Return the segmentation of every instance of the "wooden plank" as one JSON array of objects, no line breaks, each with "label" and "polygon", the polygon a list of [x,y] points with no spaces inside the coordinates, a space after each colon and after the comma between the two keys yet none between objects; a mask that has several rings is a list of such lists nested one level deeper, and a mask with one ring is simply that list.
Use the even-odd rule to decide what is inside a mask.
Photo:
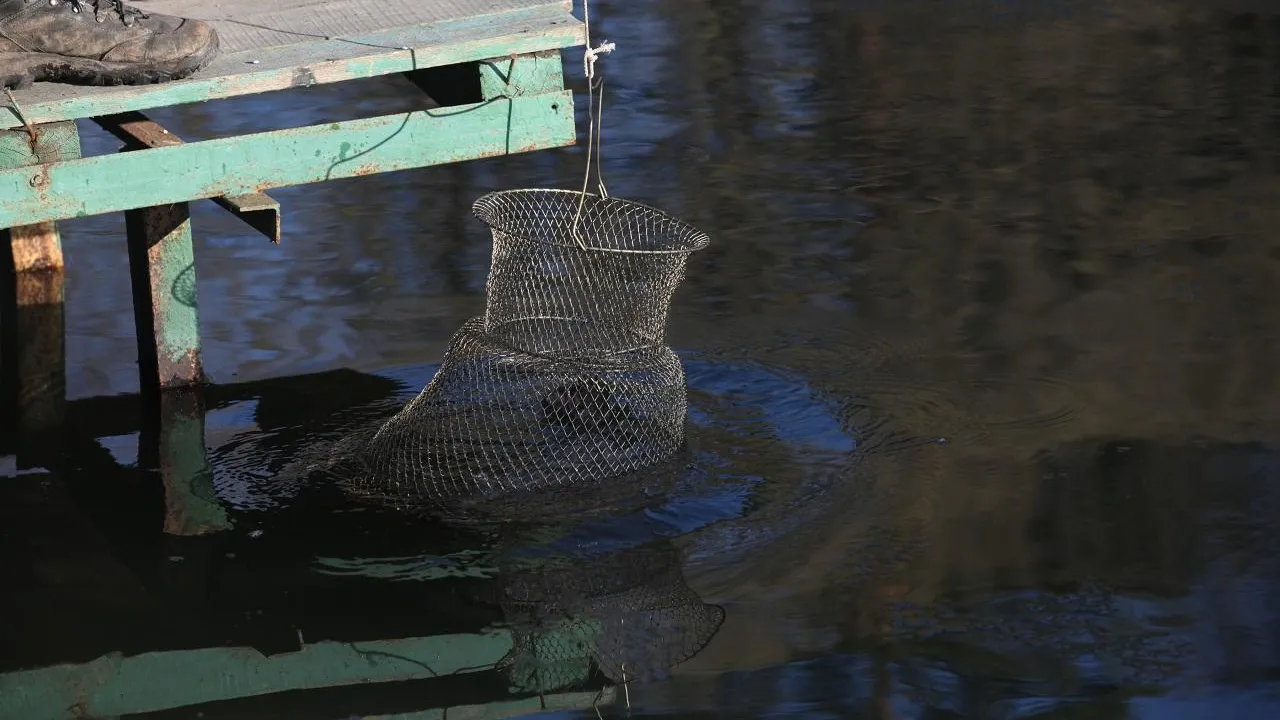
[{"label": "wooden plank", "polygon": [[128,657],[112,654],[84,664],[57,666],[0,674],[0,718],[21,718],[25,720],[59,720],[76,717],[113,717],[293,690],[305,690],[364,683],[381,683],[422,679],[491,668],[511,649],[511,638],[504,630],[479,633],[350,643],[324,642],[305,645],[295,652],[266,656],[251,648],[236,647],[149,653]]},{"label": "wooden plank", "polygon": [[392,29],[467,19],[477,19],[527,9],[552,9],[567,11],[571,3],[560,0],[275,0],[269,3],[253,0],[149,0],[145,6],[148,11],[204,20],[215,26],[224,52],[232,53],[261,48],[296,44],[301,41],[329,37],[357,38]]},{"label": "wooden plank", "polygon": [[17,407],[0,407],[0,413],[12,414],[20,440],[18,452],[20,468],[42,465],[42,460],[28,461],[31,456],[39,456],[46,441],[52,441],[65,416],[66,374],[64,280],[62,269],[20,273],[13,273],[0,262],[0,300],[6,307],[0,308],[0,324],[9,325],[12,331],[4,339],[6,346],[0,350],[0,361],[14,389],[12,398]]},{"label": "wooden plank", "polygon": [[[21,274],[50,271],[60,274],[64,268],[64,262],[59,232],[55,222],[43,222],[35,224],[10,228],[7,232],[9,249],[12,255],[14,273]],[[53,296],[38,295],[34,297],[19,290],[18,305],[62,303],[61,289]]]},{"label": "wooden plank", "polygon": [[[12,131],[0,131],[0,167],[32,166],[81,157],[82,151],[77,126],[69,121],[43,125],[35,125],[30,132],[19,124],[20,129]],[[33,131],[35,135],[34,148],[31,134]]]},{"label": "wooden plank", "polygon": [[[0,169],[27,168],[28,181],[32,189],[39,192],[43,187],[45,179],[44,171],[50,164],[64,160],[81,158],[82,152],[78,130],[74,122],[60,122],[19,130],[0,130]],[[12,253],[12,271],[19,274],[37,271],[52,271],[60,276],[65,265],[57,225],[46,222],[27,225],[23,223],[0,224],[0,251]],[[55,297],[33,296],[18,292],[18,305],[36,305],[62,302],[61,281],[58,281]]]},{"label": "wooden plank", "polygon": [[[8,231],[0,230],[0,250],[11,252],[12,264],[10,271],[19,275],[30,272],[51,272],[58,277],[56,283],[45,282],[35,283],[35,294],[18,289],[17,298],[19,306],[29,305],[60,304],[62,300],[61,273],[65,267],[58,229],[54,223],[43,222],[29,225],[10,224]],[[43,167],[61,160],[81,158],[81,151],[78,130],[74,122],[61,122],[34,127],[30,130],[0,130],[0,168],[39,167],[38,171],[30,172],[29,182],[37,191],[44,185]]]},{"label": "wooden plank", "polygon": [[[2,401],[16,403],[15,407],[0,408],[16,424],[19,441],[19,466],[28,467],[41,462],[30,457],[40,455],[38,437],[53,437],[50,432],[61,425],[65,404],[64,264],[59,232],[54,223],[0,222],[0,325],[6,326],[0,337],[0,365],[4,366]],[[62,122],[19,130],[0,130],[0,168],[15,169],[28,176],[28,186],[38,198],[44,187],[47,168],[58,161],[79,158],[82,151],[75,122]]]},{"label": "wooden plank", "polygon": [[563,62],[558,49],[521,55],[487,59],[481,62],[442,66],[407,73],[403,75],[440,105],[453,107],[498,98],[557,91],[564,88]]},{"label": "wooden plank", "polygon": [[[157,85],[93,88],[43,82],[14,93],[25,117],[33,123],[92,117],[413,71],[425,68],[582,45],[585,41],[583,25],[559,3],[433,24],[384,31],[356,39],[319,40],[281,47],[224,54],[209,67],[191,78]],[[18,117],[6,101],[0,100],[0,128],[22,127]]]},{"label": "wooden plank", "polygon": [[545,93],[564,87],[563,62],[558,51],[544,51],[513,57],[507,57],[491,59],[479,65],[480,85],[480,99],[489,100],[505,97],[515,97]]},{"label": "wooden plank", "polygon": [[[194,199],[259,192],[267,189],[569,145],[576,140],[572,93],[561,92],[497,99],[476,104],[268,132],[62,162],[40,171],[18,169],[0,170],[0,227],[170,204]],[[31,183],[33,176],[45,178],[38,188]]]}]

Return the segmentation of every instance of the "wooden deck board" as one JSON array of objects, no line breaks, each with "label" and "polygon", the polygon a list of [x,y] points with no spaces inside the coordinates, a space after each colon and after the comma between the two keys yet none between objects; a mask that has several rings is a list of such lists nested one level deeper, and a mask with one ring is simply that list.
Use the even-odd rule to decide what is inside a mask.
[{"label": "wooden deck board", "polygon": [[502,14],[534,8],[548,8],[569,12],[569,4],[561,0],[275,0],[269,3],[258,0],[142,0],[137,6],[148,11],[210,21],[217,29],[224,52],[233,53],[326,38],[359,38],[387,30]]},{"label": "wooden deck board", "polygon": [[[217,21],[224,53],[207,68],[188,79],[156,85],[99,88],[42,83],[14,93],[26,121],[38,124],[169,106],[403,72],[428,67],[582,45],[585,41],[584,29],[563,0],[278,0],[272,4],[251,0],[144,0],[140,6],[158,12],[179,12],[190,7],[190,16],[211,17],[240,8],[242,15],[235,21]],[[22,127],[17,114],[5,99],[0,97],[0,130]],[[268,24],[292,27],[292,35],[248,26]],[[271,8],[261,11],[248,10],[255,4]],[[297,34],[317,29],[319,37]]]}]

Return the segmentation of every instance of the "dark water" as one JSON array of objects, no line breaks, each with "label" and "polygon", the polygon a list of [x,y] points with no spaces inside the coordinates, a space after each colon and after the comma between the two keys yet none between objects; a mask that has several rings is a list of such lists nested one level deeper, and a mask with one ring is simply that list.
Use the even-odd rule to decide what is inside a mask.
[{"label": "dark water", "polygon": [[[656,618],[647,639],[623,634],[655,670],[692,654],[657,679],[628,686],[632,715],[678,718],[1280,718],[1280,305],[1275,294],[1280,245],[1280,17],[1261,3],[1177,3],[1158,0],[958,2],[617,0],[593,4],[596,35],[619,44],[606,62],[605,176],[612,194],[658,205],[708,230],[714,244],[694,257],[672,312],[669,340],[687,362],[697,473],[664,503],[535,541],[445,530],[417,520],[314,503],[269,480],[272,469],[364,406],[407,400],[430,378],[454,329],[482,309],[489,235],[467,210],[487,190],[580,184],[580,148],[275,191],[286,210],[284,244],[273,248],[205,202],[195,207],[206,367],[219,384],[250,383],[215,400],[206,427],[215,490],[233,529],[202,539],[161,535],[162,493],[134,427],[96,432],[56,476],[3,470],[6,562],[16,573],[0,605],[26,619],[6,652],[7,666],[87,659],[103,647],[137,651],[234,643],[290,653],[298,640],[415,637],[511,625],[514,614],[491,594],[552,572],[528,558],[551,552],[578,558],[551,575],[568,587],[631,577],[627,592],[681,598],[682,619]],[[73,399],[132,392],[137,387],[122,220],[97,217],[68,224],[68,386]],[[175,109],[155,116],[184,137],[208,137],[415,107],[408,86],[389,81]],[[502,699],[502,682],[439,678],[419,690],[371,692],[344,706],[340,700],[205,708],[208,717],[351,717]],[[576,668],[565,682],[594,691],[607,668]],[[100,419],[116,412],[98,404],[82,413]],[[91,134],[89,153],[114,147]],[[597,623],[621,608],[592,609]]]}]

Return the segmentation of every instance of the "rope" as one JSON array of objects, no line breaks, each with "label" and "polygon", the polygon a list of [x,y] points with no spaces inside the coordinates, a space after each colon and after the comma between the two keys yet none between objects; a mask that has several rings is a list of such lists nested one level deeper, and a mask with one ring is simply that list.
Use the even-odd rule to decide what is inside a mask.
[{"label": "rope", "polygon": [[[604,182],[600,161],[600,138],[602,134],[603,96],[603,77],[597,79],[595,65],[599,56],[612,53],[616,48],[615,43],[606,40],[596,47],[591,47],[590,0],[583,0],[584,29],[586,38],[586,48],[584,52],[583,65],[588,91],[588,113],[589,117],[586,162],[583,184],[578,206],[573,225],[576,240],[581,248],[587,249],[586,243],[579,229],[579,225],[587,196],[593,162],[596,173],[598,193],[601,198],[608,198],[608,192]],[[599,99],[597,106],[596,94],[599,90]]]},{"label": "rope", "polygon": [[34,152],[38,139],[38,135],[25,115],[18,103],[11,89],[5,86],[4,91],[10,102],[12,111],[15,116],[24,126],[29,136],[32,149]]}]

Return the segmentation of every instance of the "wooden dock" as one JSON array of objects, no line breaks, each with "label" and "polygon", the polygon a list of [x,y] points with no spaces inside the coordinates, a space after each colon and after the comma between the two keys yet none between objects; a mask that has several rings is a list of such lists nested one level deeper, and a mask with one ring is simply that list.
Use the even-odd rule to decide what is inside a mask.
[{"label": "wooden dock", "polygon": [[[9,317],[5,352],[11,363],[44,371],[60,362],[61,314],[19,312],[24,308],[61,305],[63,260],[56,221],[119,211],[126,213],[143,388],[193,386],[203,382],[198,325],[197,275],[192,248],[188,203],[209,198],[276,242],[287,232],[279,204],[264,193],[269,189],[570,145],[576,140],[572,93],[565,87],[561,49],[585,44],[584,28],[565,0],[144,0],[143,9],[212,21],[220,34],[221,57],[193,77],[159,85],[93,88],[41,83],[0,99],[0,228],[6,228],[11,252],[1,253],[0,319]],[[372,81],[395,75],[410,79],[405,88],[422,92],[422,110],[212,139],[180,138],[146,117],[146,110],[341,82]],[[122,152],[82,158],[76,121],[93,121],[122,140]],[[43,386],[52,380],[23,372],[25,385]]]},{"label": "wooden dock", "polygon": [[[0,439],[11,442],[0,453],[16,452],[24,473],[55,473],[75,424],[64,395],[63,262],[58,220],[121,211],[126,219],[142,392],[94,415],[98,420],[142,427],[164,490],[164,534],[196,543],[229,527],[223,509],[190,491],[209,481],[203,426],[206,404],[219,402],[217,390],[208,393],[199,350],[197,277],[188,204],[210,199],[276,243],[289,234],[280,205],[265,193],[274,188],[572,145],[576,137],[572,92],[566,89],[561,50],[585,44],[584,26],[561,0],[139,0],[141,9],[212,21],[220,34],[222,53],[212,65],[189,79],[151,86],[92,88],[41,83],[0,98],[0,230],[0,317]],[[396,718],[504,717],[551,708],[590,708],[596,694],[517,698],[479,688],[458,702],[454,692],[401,691],[398,702],[381,702],[403,683],[440,684],[432,673],[490,668],[511,645],[504,633],[477,628],[426,629],[416,638],[366,632],[357,644],[301,637],[288,653],[265,653],[239,643],[161,640],[122,653],[120,643],[102,642],[91,655],[0,669],[0,717],[42,718],[105,717],[199,709],[207,718],[263,709],[235,704],[256,696],[314,718],[337,710],[325,694],[375,683],[383,690],[355,698],[342,716],[394,713]],[[400,75],[407,92],[421,93],[421,109],[215,139],[181,138],[147,118],[147,110],[334,83],[383,82]],[[48,528],[60,537],[84,522],[69,515],[22,522],[42,505],[13,504],[5,530]],[[83,157],[77,121],[96,123],[122,141],[121,152]],[[289,706],[298,691],[318,702]],[[9,488],[31,487],[26,476]]]}]

